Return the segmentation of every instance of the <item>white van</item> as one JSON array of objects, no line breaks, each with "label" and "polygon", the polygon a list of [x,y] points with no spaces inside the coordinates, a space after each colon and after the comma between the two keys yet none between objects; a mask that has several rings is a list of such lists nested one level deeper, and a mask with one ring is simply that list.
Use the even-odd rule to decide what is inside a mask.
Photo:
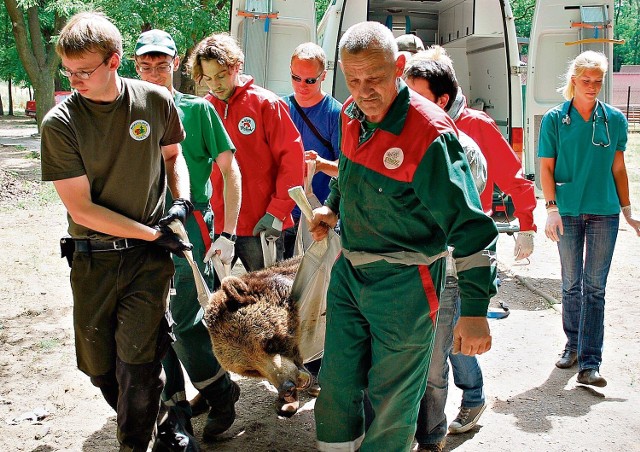
[{"label": "white van", "polygon": [[[547,109],[561,102],[563,97],[555,90],[560,85],[569,60],[585,49],[601,50],[612,60],[612,36],[613,0],[537,0],[529,48],[528,67],[520,59],[512,9],[508,0],[332,0],[320,23],[316,28],[314,2],[310,0],[233,0],[231,10],[231,33],[240,40],[246,55],[245,72],[254,76],[258,83],[281,95],[291,93],[289,65],[292,50],[303,41],[316,41],[324,48],[328,58],[328,73],[322,88],[342,102],[349,96],[338,62],[338,42],[345,30],[353,24],[368,20],[378,21],[389,27],[396,36],[412,32],[422,39],[425,45],[441,44],[453,59],[457,77],[471,107],[483,110],[494,119],[514,149],[522,158],[527,176],[535,180],[537,171],[537,134],[542,116]],[[603,101],[609,99],[612,87],[608,83],[602,91]],[[527,74],[526,104],[523,100],[522,78]]]}]

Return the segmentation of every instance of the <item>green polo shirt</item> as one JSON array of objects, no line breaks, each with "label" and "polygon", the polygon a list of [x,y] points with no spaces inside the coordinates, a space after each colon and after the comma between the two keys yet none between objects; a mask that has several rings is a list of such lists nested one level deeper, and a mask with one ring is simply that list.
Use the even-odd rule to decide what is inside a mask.
[{"label": "green polo shirt", "polygon": [[218,115],[211,103],[202,98],[196,96],[185,94],[175,91],[174,98],[180,119],[186,132],[186,138],[181,144],[183,153],[189,170],[191,189],[191,201],[197,204],[208,203],[212,195],[212,187],[210,179],[213,162],[220,153],[230,150],[235,153],[235,148],[229,136],[224,128]]}]

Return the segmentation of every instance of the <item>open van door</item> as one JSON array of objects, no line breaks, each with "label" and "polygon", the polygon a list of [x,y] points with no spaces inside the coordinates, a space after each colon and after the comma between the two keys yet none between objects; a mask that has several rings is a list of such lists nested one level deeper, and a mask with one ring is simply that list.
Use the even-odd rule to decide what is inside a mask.
[{"label": "open van door", "polygon": [[395,36],[412,33],[420,37],[426,46],[438,44],[445,48],[453,60],[458,80],[472,108],[482,109],[495,120],[504,135],[518,153],[522,151],[522,129],[523,119],[519,56],[513,16],[509,2],[504,0],[433,0],[429,1],[399,0],[333,0],[318,27],[318,42],[326,52],[329,65],[323,89],[342,102],[349,96],[342,72],[339,68],[338,42],[345,31],[353,24],[364,21],[378,21],[391,29]]},{"label": "open van door", "polygon": [[346,30],[353,25],[367,20],[368,0],[333,0],[328,7],[318,27],[318,43],[323,49],[327,57],[327,73],[322,86],[323,90],[331,95],[341,102],[344,102],[349,96],[344,77],[339,65],[338,45],[340,39]]},{"label": "open van door", "polygon": [[[605,78],[605,83],[599,97],[603,101],[608,102],[612,95],[612,87],[613,45],[617,42],[613,39],[613,25],[614,9],[613,0],[537,0],[530,38],[527,74],[526,99],[526,121],[525,170],[527,174],[539,174],[539,161],[537,156],[539,133],[542,118],[547,110],[563,102],[565,98],[556,90],[565,83],[564,77],[570,61],[583,51],[590,50],[603,52],[609,60],[608,72]],[[536,187],[541,190],[540,179],[536,176]]]},{"label": "open van door", "polygon": [[295,47],[304,42],[316,42],[315,2],[311,0],[231,0],[230,34],[237,39],[245,55],[244,72],[254,77],[256,84],[272,91],[281,96],[292,93],[290,74],[290,59]]},{"label": "open van door", "polygon": [[[339,65],[338,44],[343,33],[353,24],[367,20],[380,22],[390,29],[396,37],[410,32],[421,38],[426,47],[435,44],[443,46],[453,61],[457,79],[467,98],[470,107],[482,110],[492,117],[517,154],[522,159],[523,143],[523,118],[521,74],[523,68],[520,61],[513,14],[508,0],[432,0],[426,1],[403,0],[332,0],[318,28],[318,42],[326,52],[329,66],[323,89],[343,103],[349,94]],[[510,201],[499,192],[494,193],[494,211],[508,212],[513,209]]]}]

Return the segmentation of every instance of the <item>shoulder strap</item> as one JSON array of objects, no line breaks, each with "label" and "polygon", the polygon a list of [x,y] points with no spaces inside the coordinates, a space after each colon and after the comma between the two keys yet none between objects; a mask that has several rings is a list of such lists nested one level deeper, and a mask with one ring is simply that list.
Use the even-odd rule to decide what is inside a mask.
[{"label": "shoulder strap", "polygon": [[293,94],[291,97],[291,101],[295,108],[310,129],[318,139],[327,149],[331,150],[333,145],[320,134],[320,133],[307,116],[297,102]]}]

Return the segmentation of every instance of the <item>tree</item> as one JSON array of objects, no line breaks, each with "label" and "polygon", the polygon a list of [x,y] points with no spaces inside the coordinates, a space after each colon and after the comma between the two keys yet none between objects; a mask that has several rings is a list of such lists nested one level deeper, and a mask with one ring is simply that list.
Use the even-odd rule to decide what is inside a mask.
[{"label": "tree", "polygon": [[[8,115],[14,115],[14,108],[11,87],[16,86],[26,87],[30,85],[29,79],[20,61],[12,32],[11,21],[5,8],[0,8],[0,42],[4,43],[0,48],[0,80],[6,81],[8,86]],[[4,113],[3,105],[0,102],[0,114]]]},{"label": "tree", "polygon": [[330,1],[331,0],[315,0],[316,14],[316,23],[319,24],[325,12],[329,5]]},{"label": "tree", "polygon": [[94,0],[94,6],[105,11],[109,11],[109,15],[123,35],[123,44],[125,57],[119,73],[124,76],[136,77],[135,68],[132,60],[135,43],[140,33],[154,28],[164,30],[170,34],[176,43],[181,60],[180,74],[176,88],[184,92],[191,93],[195,92],[193,80],[186,76],[185,63],[193,48],[200,40],[214,32],[225,31],[229,30],[229,22],[230,0],[211,1],[207,0],[143,0],[139,1],[107,0]]},{"label": "tree", "polygon": [[54,106],[54,85],[55,73],[59,64],[60,60],[54,49],[53,36],[57,35],[64,24],[65,17],[58,12],[57,5],[52,1],[42,0],[38,1],[30,0],[4,0],[5,5],[12,24],[12,30],[16,48],[22,64],[34,89],[34,94],[37,107],[37,119],[39,127],[45,113]]},{"label": "tree", "polygon": [[614,71],[618,71],[622,64],[640,64],[640,0],[616,0],[615,22],[614,37],[618,39],[623,39],[626,41],[624,45],[618,45],[614,46],[614,62],[613,60]]},{"label": "tree", "polygon": [[[516,29],[516,33],[518,37],[524,37],[528,38],[530,36],[535,6],[535,0],[512,0],[511,3]],[[522,54],[528,54],[528,45],[522,47]]]}]

